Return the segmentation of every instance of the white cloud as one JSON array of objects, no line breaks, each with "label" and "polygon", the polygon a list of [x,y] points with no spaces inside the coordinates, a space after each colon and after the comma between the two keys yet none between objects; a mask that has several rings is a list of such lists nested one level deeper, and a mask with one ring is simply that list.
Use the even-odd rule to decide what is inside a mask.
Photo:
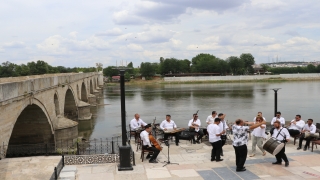
[{"label": "white cloud", "polygon": [[96,36],[118,36],[123,34],[122,30],[119,28],[114,28],[110,30],[108,30],[105,32],[96,33]]},{"label": "white cloud", "polygon": [[24,42],[18,41],[12,41],[14,42],[3,43],[5,44],[1,47],[4,48],[25,48],[26,47]]}]

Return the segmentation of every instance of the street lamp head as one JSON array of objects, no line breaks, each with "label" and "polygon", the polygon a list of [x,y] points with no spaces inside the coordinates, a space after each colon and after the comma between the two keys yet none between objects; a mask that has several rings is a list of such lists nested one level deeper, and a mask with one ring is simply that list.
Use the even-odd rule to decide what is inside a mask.
[{"label": "street lamp head", "polygon": [[274,92],[276,92],[282,88],[275,88],[270,90],[274,90]]}]

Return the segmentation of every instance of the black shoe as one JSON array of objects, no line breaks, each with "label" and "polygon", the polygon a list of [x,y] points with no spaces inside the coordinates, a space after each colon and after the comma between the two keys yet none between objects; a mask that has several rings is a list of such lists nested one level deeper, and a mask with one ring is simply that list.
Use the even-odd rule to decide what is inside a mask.
[{"label": "black shoe", "polygon": [[220,160],[216,160],[216,162],[219,162],[224,160],[222,159],[218,159]]},{"label": "black shoe", "polygon": [[151,157],[151,155],[149,153],[146,157],[146,159],[150,159]]},{"label": "black shoe", "polygon": [[193,141],[193,144],[196,144],[196,141]]},{"label": "black shoe", "polygon": [[289,166],[289,162],[285,162],[285,167],[288,167]]},{"label": "black shoe", "polygon": [[222,151],[220,155],[223,156],[223,152]]},{"label": "black shoe", "polygon": [[200,141],[198,140],[195,142],[198,144],[200,144]]},{"label": "black shoe", "polygon": [[246,171],[246,168],[244,167],[241,169],[236,169],[236,172],[239,172]]},{"label": "black shoe", "polygon": [[169,146],[169,145],[168,141],[165,141],[165,145],[168,146]]},{"label": "black shoe", "polygon": [[155,160],[150,161],[149,159],[149,163],[159,163]]},{"label": "black shoe", "polygon": [[211,161],[216,161],[216,159],[211,159]]},{"label": "black shoe", "polygon": [[276,162],[278,161],[271,163],[273,164],[277,164],[281,165],[283,163],[281,162]]},{"label": "black shoe", "polygon": [[305,146],[303,150],[306,151],[307,150],[307,146],[306,148]]},{"label": "black shoe", "polygon": [[298,147],[297,150],[300,150],[301,148],[302,147]]},{"label": "black shoe", "polygon": [[179,143],[176,143],[176,146],[179,146]]}]

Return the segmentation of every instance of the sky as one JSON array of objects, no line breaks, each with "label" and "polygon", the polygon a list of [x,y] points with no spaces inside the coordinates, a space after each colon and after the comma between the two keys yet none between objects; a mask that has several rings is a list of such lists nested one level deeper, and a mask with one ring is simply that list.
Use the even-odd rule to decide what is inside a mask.
[{"label": "sky", "polygon": [[320,61],[320,1],[310,0],[174,0],[119,0],[115,1],[97,0],[88,1],[82,0],[28,0],[12,0],[1,2],[0,11],[0,62],[9,61],[16,64],[26,63],[32,61],[43,60],[54,66],[79,67],[91,67],[98,63],[102,63],[104,67],[120,65],[125,65],[132,61],[134,67],[140,66],[141,62],[159,62],[160,57],[169,58],[186,59],[190,60],[198,54],[207,53],[223,59],[233,56],[239,56],[243,53],[251,53],[255,58],[256,63],[265,63],[277,61]]}]

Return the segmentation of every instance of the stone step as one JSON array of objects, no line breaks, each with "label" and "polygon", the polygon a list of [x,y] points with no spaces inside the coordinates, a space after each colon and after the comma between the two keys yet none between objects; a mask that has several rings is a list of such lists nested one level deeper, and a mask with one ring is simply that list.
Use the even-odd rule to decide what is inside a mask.
[{"label": "stone step", "polygon": [[75,180],[75,178],[77,171],[77,167],[75,166],[64,166],[64,167],[61,171],[59,177],[59,179],[64,180]]}]

